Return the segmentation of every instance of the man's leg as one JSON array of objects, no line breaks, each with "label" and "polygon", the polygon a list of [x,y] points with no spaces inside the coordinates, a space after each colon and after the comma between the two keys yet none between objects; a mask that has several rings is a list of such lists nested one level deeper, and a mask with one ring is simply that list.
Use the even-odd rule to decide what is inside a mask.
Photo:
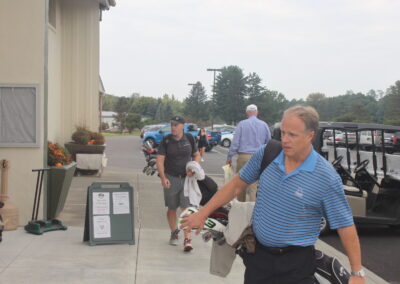
[{"label": "man's leg", "polygon": [[169,227],[170,227],[171,233],[170,239],[169,242],[170,245],[178,245],[178,235],[179,231],[177,228],[177,220],[176,211],[178,207],[179,203],[179,193],[178,189],[176,185],[176,177],[174,177],[167,175],[167,176],[171,183],[170,188],[166,189],[164,189],[164,195],[165,205],[168,209],[166,214]]},{"label": "man's leg", "polygon": [[256,196],[258,188],[258,182],[256,182],[252,184],[247,187],[247,191],[248,193],[246,201],[254,201],[256,200]]},{"label": "man's leg", "polygon": [[171,232],[175,231],[177,228],[177,221],[176,210],[168,209],[167,212],[167,219]]},{"label": "man's leg", "polygon": [[[238,173],[242,167],[246,164],[251,157],[251,155],[249,154],[238,154],[236,172]],[[237,200],[243,202],[245,202],[248,189],[248,187],[237,196]]]}]

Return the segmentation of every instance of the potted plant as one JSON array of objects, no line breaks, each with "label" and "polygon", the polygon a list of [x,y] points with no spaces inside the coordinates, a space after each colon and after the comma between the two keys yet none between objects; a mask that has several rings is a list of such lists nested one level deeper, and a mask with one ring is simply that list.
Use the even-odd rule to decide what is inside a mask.
[{"label": "potted plant", "polygon": [[48,165],[50,169],[47,175],[47,219],[53,219],[57,217],[64,207],[65,203],[72,180],[76,167],[76,163],[72,161],[71,155],[62,146],[57,143],[48,142]]},{"label": "potted plant", "polygon": [[102,134],[97,132],[93,132],[89,130],[84,127],[77,127],[76,131],[71,135],[72,142],[65,143],[65,147],[69,152],[72,156],[72,160],[76,161],[76,153],[89,154],[103,154],[105,150],[105,140]]}]

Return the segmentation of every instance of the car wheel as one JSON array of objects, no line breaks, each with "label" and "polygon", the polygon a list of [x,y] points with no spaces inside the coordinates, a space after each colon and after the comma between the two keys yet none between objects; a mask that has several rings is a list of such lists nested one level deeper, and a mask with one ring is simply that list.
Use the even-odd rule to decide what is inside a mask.
[{"label": "car wheel", "polygon": [[329,224],[325,217],[322,217],[321,219],[320,234],[321,235],[328,233],[330,231]]},{"label": "car wheel", "polygon": [[230,147],[231,143],[232,142],[228,139],[224,139],[222,142],[222,146],[225,147]]},{"label": "car wheel", "polygon": [[145,142],[149,142],[153,148],[155,145],[155,140],[152,138],[148,138],[148,140],[147,138]]}]

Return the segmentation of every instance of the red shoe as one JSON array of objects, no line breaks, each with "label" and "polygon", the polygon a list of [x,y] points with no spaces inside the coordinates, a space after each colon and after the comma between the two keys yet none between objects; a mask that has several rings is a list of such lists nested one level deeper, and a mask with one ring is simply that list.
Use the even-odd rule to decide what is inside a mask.
[{"label": "red shoe", "polygon": [[189,239],[185,238],[184,243],[184,252],[191,252],[189,251],[193,250],[193,248],[191,243],[191,239]]}]

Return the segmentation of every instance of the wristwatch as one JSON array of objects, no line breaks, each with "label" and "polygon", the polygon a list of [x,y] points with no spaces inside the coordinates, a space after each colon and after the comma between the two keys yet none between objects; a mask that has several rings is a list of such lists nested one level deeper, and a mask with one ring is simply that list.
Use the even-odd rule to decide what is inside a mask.
[{"label": "wristwatch", "polygon": [[358,270],[360,271],[353,272],[352,270],[351,274],[352,276],[365,277],[366,275],[365,270],[363,269]]}]

